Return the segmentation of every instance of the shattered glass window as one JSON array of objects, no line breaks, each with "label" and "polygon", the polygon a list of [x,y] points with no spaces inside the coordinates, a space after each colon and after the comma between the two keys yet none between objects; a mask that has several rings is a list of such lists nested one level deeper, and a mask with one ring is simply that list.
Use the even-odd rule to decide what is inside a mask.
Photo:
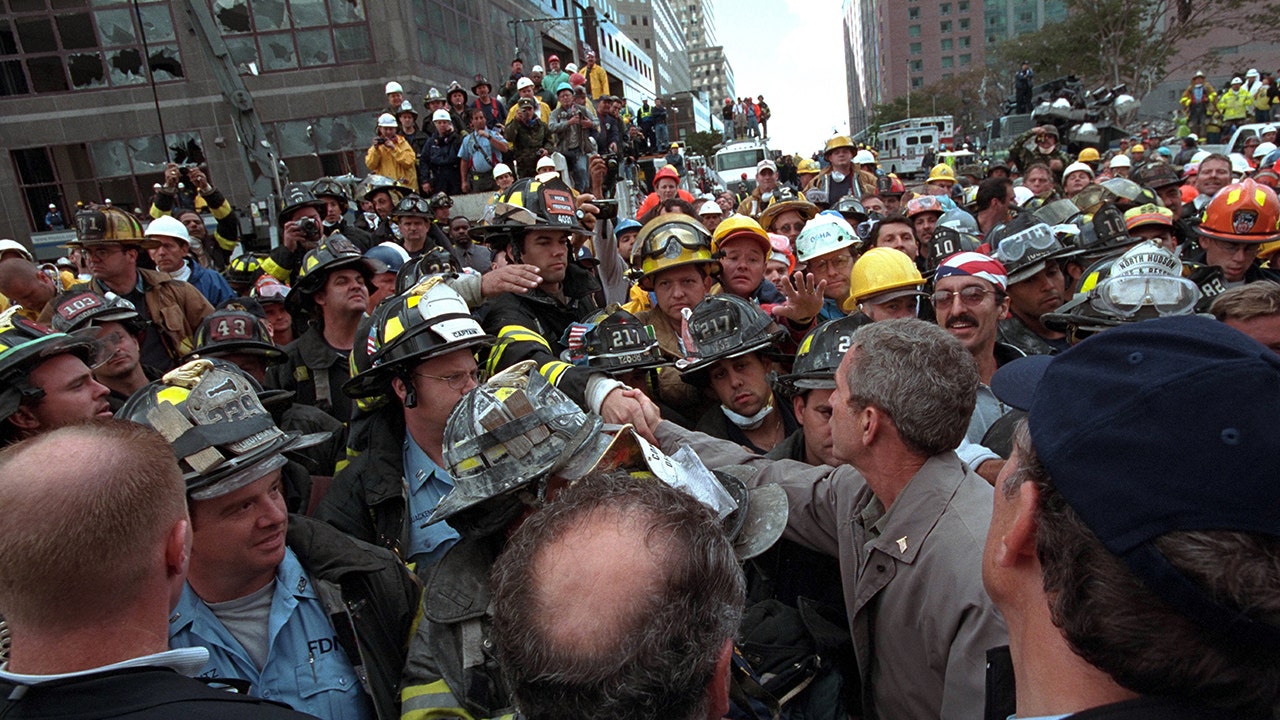
[{"label": "shattered glass window", "polygon": [[290,0],[289,4],[292,17],[295,26],[300,28],[307,27],[320,27],[328,24],[328,17],[326,11],[325,0]]},{"label": "shattered glass window", "polygon": [[145,83],[147,79],[143,67],[143,58],[141,49],[136,47],[130,47],[113,50],[107,53],[112,85],[119,86]]},{"label": "shattered glass window", "polygon": [[246,72],[245,67],[250,63],[257,63],[257,49],[253,37],[230,37],[225,39],[231,59],[242,73]]},{"label": "shattered glass window", "polygon": [[363,22],[366,20],[362,0],[328,0],[329,7],[333,23],[350,23]]},{"label": "shattered glass window", "polygon": [[175,32],[172,16],[166,4],[158,4],[154,5],[143,5],[139,7],[142,20],[143,30],[147,39],[148,43],[171,41],[175,40]]},{"label": "shattered glass window", "polygon": [[315,123],[315,146],[322,152],[332,152],[350,149],[362,144],[360,138],[354,128],[350,117],[338,117],[336,118],[320,118]]},{"label": "shattered glass window", "polygon": [[275,124],[278,141],[277,147],[281,157],[300,156],[314,154],[315,150],[312,138],[314,131],[311,121],[307,120],[298,121],[280,122]]},{"label": "shattered glass window", "polygon": [[99,10],[94,13],[98,31],[98,36],[100,44],[105,47],[135,44],[137,40],[131,11],[127,9],[118,9],[116,10]]},{"label": "shattered glass window", "polygon": [[157,82],[167,80],[176,80],[185,77],[177,45],[173,43],[159,46],[151,46],[151,54],[148,59],[150,69]]},{"label": "shattered glass window", "polygon": [[155,172],[162,171],[167,163],[166,156],[166,145],[158,135],[133,138],[127,141],[128,152],[135,172]]},{"label": "shattered glass window", "polygon": [[285,0],[253,0],[251,6],[256,27],[259,32],[286,29],[290,27],[290,21]]},{"label": "shattered glass window", "polygon": [[213,0],[213,11],[220,27],[223,32],[232,34],[252,32],[247,0]]},{"label": "shattered glass window", "polygon": [[298,64],[294,47],[293,36],[290,32],[268,35],[259,35],[259,56],[261,60],[263,70],[283,70],[296,68]]},{"label": "shattered glass window", "polygon": [[96,175],[100,177],[107,177],[127,175],[132,173],[128,152],[125,141],[121,140],[89,143],[89,152]]},{"label": "shattered glass window", "polygon": [[317,30],[299,31],[296,36],[299,59],[302,67],[334,64],[334,58],[333,45],[328,28]]},{"label": "shattered glass window", "polygon": [[67,66],[73,88],[78,89],[85,89],[105,87],[107,84],[101,56],[97,53],[72,53],[67,56]]}]

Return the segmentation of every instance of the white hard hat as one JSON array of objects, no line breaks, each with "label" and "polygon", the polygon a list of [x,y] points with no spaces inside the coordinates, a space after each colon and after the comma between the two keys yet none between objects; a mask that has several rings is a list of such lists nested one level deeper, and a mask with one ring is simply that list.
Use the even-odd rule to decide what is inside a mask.
[{"label": "white hard hat", "polygon": [[511,169],[506,163],[497,163],[493,169],[493,176],[495,179],[508,174],[513,174]]},{"label": "white hard hat", "polygon": [[378,119],[378,127],[387,127],[394,128],[398,126],[395,117],[388,113],[382,113]]},{"label": "white hard hat", "polygon": [[387,83],[384,90],[385,94],[390,94],[394,92],[398,92],[403,93],[403,89],[400,83],[393,81]]},{"label": "white hard hat", "polygon": [[1018,186],[1014,188],[1015,194],[1015,199],[1018,205],[1021,206],[1035,197],[1034,192],[1029,188],[1022,186]]},{"label": "white hard hat", "polygon": [[863,165],[874,165],[876,162],[874,155],[869,150],[863,149],[856,153],[852,161],[854,164]]},{"label": "white hard hat", "polygon": [[48,207],[50,210],[54,210],[56,209],[56,205],[52,203],[48,205]]},{"label": "white hard hat", "polygon": [[1246,175],[1252,172],[1253,168],[1243,154],[1239,153],[1230,153],[1229,157],[1231,161],[1231,170],[1233,174],[1242,175]]},{"label": "white hard hat", "polygon": [[1231,81],[1230,80],[1230,84],[1241,84],[1244,82],[1243,81],[1240,77],[1236,76],[1238,77],[1233,77]]},{"label": "white hard hat", "polygon": [[1277,127],[1273,124],[1269,124],[1262,127],[1259,132],[1259,136],[1269,133],[1273,133],[1277,132]]},{"label": "white hard hat", "polygon": [[1201,162],[1211,154],[1210,152],[1204,150],[1200,150],[1195,153],[1191,158],[1190,163],[1198,166],[1200,162]]},{"label": "white hard hat", "polygon": [[540,65],[534,65],[531,69],[531,73],[545,73],[544,68]]},{"label": "white hard hat", "polygon": [[26,260],[34,262],[34,258],[29,249],[17,241],[10,239],[0,239],[0,256],[7,252],[15,251],[22,255]]},{"label": "white hard hat", "polygon": [[1109,168],[1128,168],[1132,167],[1132,162],[1128,156],[1121,154],[1112,158],[1109,164]]},{"label": "white hard hat", "polygon": [[1248,78],[1255,78],[1259,77],[1259,71],[1255,68],[1251,68],[1247,71],[1246,76]]},{"label": "white hard hat", "polygon": [[185,225],[180,221],[169,215],[164,215],[151,221],[147,226],[144,234],[148,237],[160,236],[174,238],[180,240],[185,244],[190,244],[191,237]]},{"label": "white hard hat", "polygon": [[1193,133],[1189,133],[1186,137],[1190,138],[1193,141],[1198,142],[1200,138],[1197,134]]},{"label": "white hard hat", "polygon": [[564,71],[570,74],[577,72],[578,66],[573,63],[569,63],[564,67]]},{"label": "white hard hat", "polygon": [[528,87],[533,87],[534,85],[533,81],[527,77],[522,77],[517,81],[516,86],[517,90],[519,90]]},{"label": "white hard hat", "polygon": [[538,160],[535,167],[536,171],[550,170],[554,172],[556,168],[555,161],[549,156],[544,156]]},{"label": "white hard hat", "polygon": [[1075,172],[1084,172],[1092,178],[1096,175],[1093,170],[1088,164],[1081,162],[1074,162],[1066,167],[1063,172],[1063,179]]},{"label": "white hard hat", "polygon": [[704,202],[699,209],[699,215],[715,215],[719,216],[723,215],[723,209],[713,200],[709,200]]},{"label": "white hard hat", "polygon": [[1253,154],[1254,159],[1258,159],[1263,158],[1270,153],[1277,149],[1277,145],[1272,142],[1263,142],[1258,145]]},{"label": "white hard hat", "polygon": [[443,121],[452,122],[452,117],[448,110],[442,109],[438,109],[433,112],[432,117],[432,122]]}]

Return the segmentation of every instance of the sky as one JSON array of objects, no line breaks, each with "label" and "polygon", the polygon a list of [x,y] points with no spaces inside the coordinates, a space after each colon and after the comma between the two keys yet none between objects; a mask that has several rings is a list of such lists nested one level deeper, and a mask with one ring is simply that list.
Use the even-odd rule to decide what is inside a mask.
[{"label": "sky", "polygon": [[[771,149],[807,156],[820,149],[836,129],[842,134],[848,132],[847,80],[845,71],[840,0],[715,0],[716,32],[734,72],[738,97],[763,95],[772,112],[769,127]],[[713,112],[723,103],[723,98],[712,98]]]}]

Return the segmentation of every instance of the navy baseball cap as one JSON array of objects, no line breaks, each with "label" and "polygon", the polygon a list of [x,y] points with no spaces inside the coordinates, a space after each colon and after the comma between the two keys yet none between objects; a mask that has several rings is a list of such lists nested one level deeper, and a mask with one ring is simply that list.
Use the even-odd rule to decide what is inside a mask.
[{"label": "navy baseball cap", "polygon": [[1169,563],[1151,541],[1174,531],[1236,531],[1280,537],[1280,486],[1274,464],[1280,453],[1280,357],[1249,337],[1215,320],[1193,315],[1153,319],[1109,329],[1056,356],[1035,356],[1016,360],[1000,368],[991,380],[992,391],[1005,403],[1028,412],[1029,433],[1054,486],[1110,552],[1124,560],[1137,577],[1182,614],[1241,643],[1251,645],[1280,643],[1280,628],[1253,619],[1220,604]]}]

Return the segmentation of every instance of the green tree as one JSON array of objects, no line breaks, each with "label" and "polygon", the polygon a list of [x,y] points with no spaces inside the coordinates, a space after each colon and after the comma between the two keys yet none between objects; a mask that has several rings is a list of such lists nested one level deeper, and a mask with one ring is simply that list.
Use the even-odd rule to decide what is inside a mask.
[{"label": "green tree", "polygon": [[721,142],[722,138],[720,133],[704,131],[698,131],[685,136],[686,153],[692,155],[699,155],[710,158],[715,153],[715,146]]}]

